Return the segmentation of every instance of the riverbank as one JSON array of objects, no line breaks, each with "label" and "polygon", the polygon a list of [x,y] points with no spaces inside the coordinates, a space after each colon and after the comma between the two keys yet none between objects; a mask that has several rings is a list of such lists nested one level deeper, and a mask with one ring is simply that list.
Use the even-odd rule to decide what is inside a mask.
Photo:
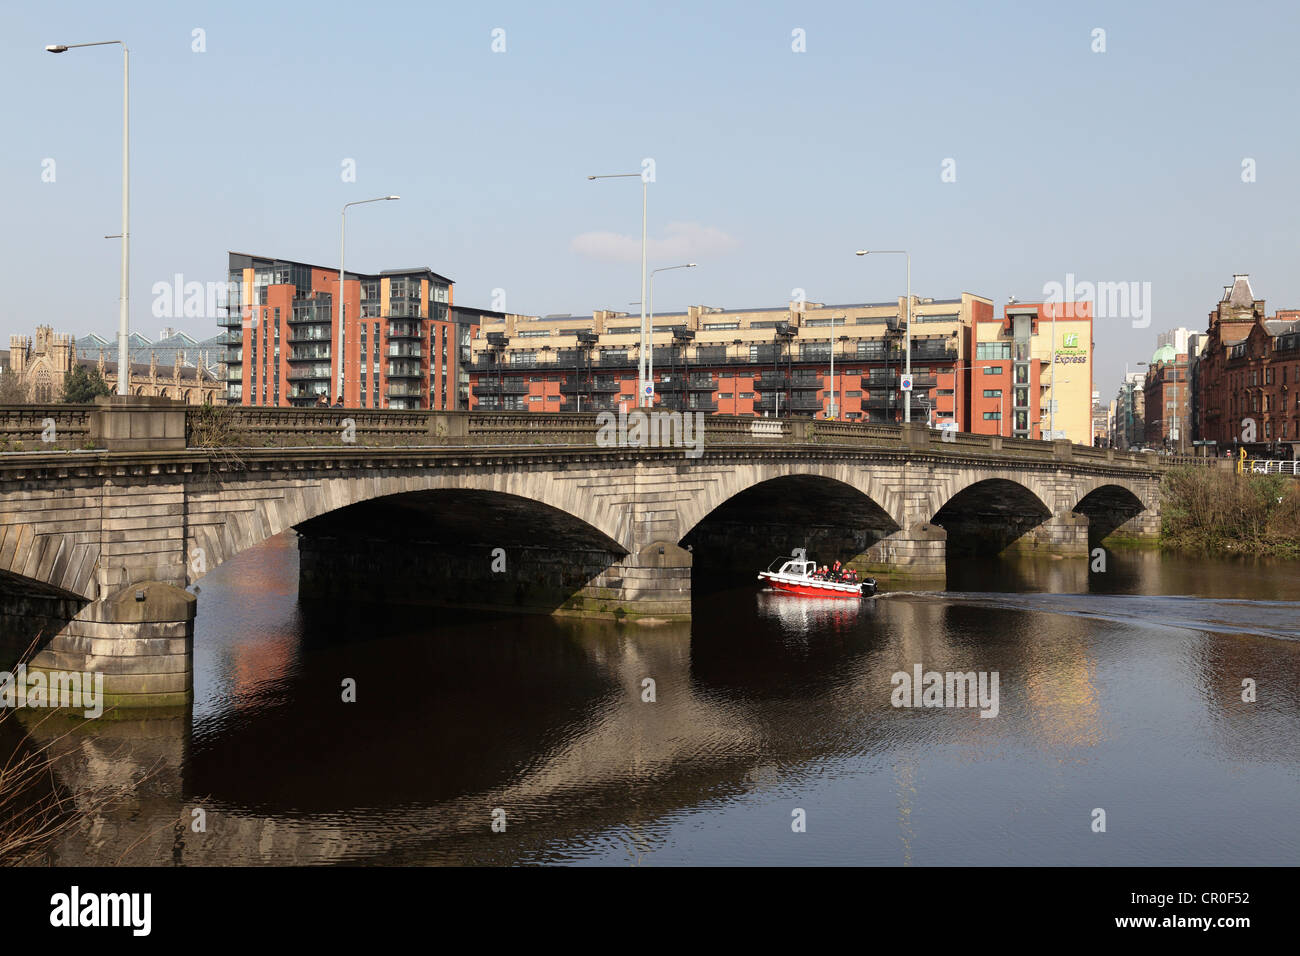
[{"label": "riverbank", "polygon": [[1213,555],[1243,555],[1300,558],[1300,480],[1286,475],[1237,474],[1208,468],[1186,467],[1171,471],[1165,476],[1161,491],[1162,525],[1160,535],[1161,546],[1170,550]]}]

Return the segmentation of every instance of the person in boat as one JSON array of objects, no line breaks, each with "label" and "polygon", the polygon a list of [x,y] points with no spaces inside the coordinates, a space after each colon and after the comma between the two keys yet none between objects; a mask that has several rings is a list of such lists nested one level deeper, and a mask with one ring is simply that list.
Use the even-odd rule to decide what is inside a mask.
[{"label": "person in boat", "polygon": [[818,578],[822,580],[829,580],[829,570],[826,565],[822,565],[817,575]]},{"label": "person in boat", "polygon": [[831,571],[831,580],[838,582],[842,581],[841,565],[840,561],[836,560],[833,565]]}]

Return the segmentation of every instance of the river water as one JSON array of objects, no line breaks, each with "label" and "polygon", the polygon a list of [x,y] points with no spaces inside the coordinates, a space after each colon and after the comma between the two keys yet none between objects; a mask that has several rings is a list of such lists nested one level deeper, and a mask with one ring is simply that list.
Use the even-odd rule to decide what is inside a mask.
[{"label": "river water", "polygon": [[[139,779],[134,795],[59,842],[48,862],[165,864],[450,863],[1029,865],[1296,864],[1300,853],[1300,597],[1295,564],[1188,559],[1149,552],[1109,553],[1106,572],[1093,572],[1083,559],[985,560],[951,567],[945,593],[892,593],[863,602],[790,598],[746,587],[697,588],[693,622],[684,625],[634,626],[444,610],[298,604],[296,539],[290,532],[236,558],[202,578],[195,634],[195,700],[191,714],[88,723],[75,737],[64,782],[75,788]],[[895,673],[911,674],[928,671],[997,674],[997,716],[983,717],[978,707],[894,707]],[[1244,680],[1256,682],[1255,701],[1242,701]],[[348,682],[355,682],[355,703],[342,700]]]}]

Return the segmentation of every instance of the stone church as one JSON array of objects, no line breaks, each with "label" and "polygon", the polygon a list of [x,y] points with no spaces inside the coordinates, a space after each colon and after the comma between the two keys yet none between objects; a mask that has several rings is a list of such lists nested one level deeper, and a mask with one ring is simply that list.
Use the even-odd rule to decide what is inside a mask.
[{"label": "stone church", "polygon": [[[97,368],[112,390],[116,393],[118,377],[117,361],[105,361],[108,349],[100,348],[97,360],[79,357],[77,344],[70,334],[55,333],[50,326],[37,326],[34,342],[29,336],[11,336],[8,363],[9,370],[25,388],[27,402],[42,404],[62,401],[65,375],[75,364],[87,368]],[[130,392],[135,395],[170,398],[192,404],[225,404],[225,381],[206,365],[205,355],[200,354],[197,364],[186,363],[183,350],[170,349],[173,353],[172,368],[160,370],[156,352],[151,353],[149,363],[132,362],[130,369]]]}]

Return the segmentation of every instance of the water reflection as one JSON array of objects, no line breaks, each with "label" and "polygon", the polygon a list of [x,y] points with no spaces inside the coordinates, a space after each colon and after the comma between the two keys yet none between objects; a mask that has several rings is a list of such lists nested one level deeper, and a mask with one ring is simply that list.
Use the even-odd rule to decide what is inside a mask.
[{"label": "water reflection", "polygon": [[[866,600],[806,599],[741,587],[697,599],[693,623],[652,627],[341,604],[299,605],[294,540],[287,534],[217,569],[200,582],[193,714],[89,724],[67,738],[62,783],[77,791],[104,780],[146,778],[128,804],[103,814],[55,848],[53,862],[188,864],[598,862],[620,864],[707,862],[936,864],[954,862],[1027,864],[1293,862],[1300,847],[1292,819],[1300,773],[1300,645],[1295,604],[1283,597],[1290,570],[1268,565],[1214,568],[1148,553],[1113,554],[1105,577],[1080,560],[989,563],[951,569],[949,594],[894,594]],[[1000,716],[984,720],[975,709],[897,709],[890,705],[891,675],[920,663],[926,670],[999,672]],[[1090,808],[1104,805],[1124,839],[1098,840],[1088,827]],[[809,814],[809,831],[791,840],[790,812],[798,806]],[[1256,705],[1240,701],[1241,679],[1254,674],[1261,689]],[[506,810],[506,834],[490,830],[495,808]],[[195,807],[206,811],[206,833],[189,827]],[[357,703],[341,700],[346,678],[356,682]]]}]

